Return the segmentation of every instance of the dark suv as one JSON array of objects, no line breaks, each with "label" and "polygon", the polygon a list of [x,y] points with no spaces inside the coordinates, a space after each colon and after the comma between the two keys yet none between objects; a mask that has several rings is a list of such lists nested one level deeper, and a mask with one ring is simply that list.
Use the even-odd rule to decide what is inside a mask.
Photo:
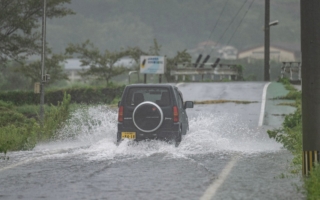
[{"label": "dark suv", "polygon": [[168,141],[174,141],[177,147],[181,141],[182,135],[186,134],[189,128],[188,119],[186,108],[193,108],[193,101],[188,101],[184,102],[182,95],[178,88],[172,85],[160,84],[133,84],[126,87],[123,92],[121,100],[118,104],[119,109],[118,114],[118,120],[117,143],[126,138],[138,141],[150,139],[158,139]]}]

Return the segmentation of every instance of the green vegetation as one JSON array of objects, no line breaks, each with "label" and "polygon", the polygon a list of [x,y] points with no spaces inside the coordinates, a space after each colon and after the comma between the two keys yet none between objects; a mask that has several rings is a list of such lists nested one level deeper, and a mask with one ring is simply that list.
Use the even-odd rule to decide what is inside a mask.
[{"label": "green vegetation", "polygon": [[[68,76],[64,70],[62,63],[64,62],[67,57],[67,56],[60,54],[51,54],[51,51],[48,49],[46,53],[47,57],[45,59],[45,63],[46,67],[45,68],[46,74],[50,74],[50,81],[46,82],[46,86],[51,85],[59,81],[64,80],[68,80]],[[41,64],[40,60],[38,60],[28,63],[23,62],[23,63],[18,64],[14,70],[13,71],[24,75],[27,79],[30,84],[30,88],[33,88],[34,84],[40,80],[41,80]]]},{"label": "green vegetation", "polygon": [[42,129],[40,131],[39,139],[43,141],[43,140],[47,140],[51,139],[54,135],[55,131],[62,126],[64,122],[68,119],[70,112],[69,105],[70,107],[71,96],[68,94],[64,93],[64,96],[62,102],[58,102],[58,106],[52,106],[51,111],[46,113],[45,118]]},{"label": "green vegetation", "polygon": [[[297,91],[290,83],[287,79],[281,79],[281,81],[289,92],[286,96],[278,98],[286,99],[295,100],[295,104],[296,110],[293,114],[286,115],[283,123],[282,128],[273,130],[268,130],[269,137],[274,139],[279,142],[283,144],[284,147],[292,153],[294,157],[292,161],[292,168],[291,173],[296,174],[301,173],[302,169],[302,154],[303,150],[302,141],[302,123],[301,100],[301,91]],[[320,199],[320,167],[318,164],[313,170],[308,177],[304,178],[305,184],[305,189],[307,193],[307,199],[314,200]]]},{"label": "green vegetation", "polygon": [[[110,87],[96,87],[92,86],[80,87],[76,87],[60,89],[50,90],[46,91],[45,100],[48,105],[57,105],[60,100],[64,97],[65,92],[69,94],[73,97],[70,103],[82,103],[89,104],[106,103],[110,103],[115,97],[120,96],[123,90],[124,86],[116,86],[114,85]],[[34,105],[39,104],[40,94],[35,94],[31,91],[10,91],[6,92],[0,92],[0,100],[11,102],[15,105]]]},{"label": "green vegetation", "polygon": [[66,50],[66,53],[70,55],[77,54],[82,66],[89,66],[91,67],[87,70],[79,74],[83,77],[94,77],[99,80],[105,80],[106,84],[109,84],[111,78],[124,73],[127,69],[123,66],[115,67],[114,64],[120,59],[125,56],[127,56],[127,52],[123,50],[119,52],[111,52],[107,50],[101,53],[99,49],[94,46],[88,39],[87,41],[79,45],[79,44],[73,45],[75,44],[69,44],[69,46]]},{"label": "green vegetation", "polygon": [[[58,134],[57,130],[61,128],[70,116],[70,113],[83,104],[89,105],[102,103],[105,104],[111,104],[111,106],[115,106],[119,100],[123,90],[124,86],[119,86],[111,84],[109,87],[78,86],[51,91],[46,92],[46,105],[44,105],[45,115],[43,123],[41,125],[38,113],[39,109],[39,95],[31,92],[21,91],[4,92],[0,94],[0,152],[5,154],[9,151],[24,150],[30,150],[40,141],[48,141],[55,138]],[[33,101],[35,99],[38,101]]]},{"label": "green vegetation", "polygon": [[310,176],[311,177],[306,178],[305,181],[305,186],[307,194],[307,199],[310,200],[319,200],[320,198],[320,167],[318,164],[315,169],[311,171]]},{"label": "green vegetation", "polygon": [[[0,19],[1,23],[0,30],[0,67],[3,67],[6,63],[7,60],[19,60],[17,61],[25,60],[26,56],[38,54],[41,47],[41,29],[40,29],[43,6],[42,1],[35,0],[21,1],[16,1],[0,0]],[[47,17],[51,19],[68,15],[72,14],[74,12],[69,9],[64,7],[65,4],[69,4],[72,0],[47,0]]]},{"label": "green vegetation", "polygon": [[34,119],[29,119],[22,114],[16,111],[11,103],[6,103],[0,100],[0,113],[1,111],[0,120],[0,153],[3,152],[5,153],[9,150],[19,150],[28,149],[32,148],[35,144],[36,134],[39,129],[38,125]]},{"label": "green vegetation", "polygon": [[35,106],[27,106],[17,107],[10,103],[0,101],[0,152],[5,154],[9,151],[22,150],[29,150],[33,148],[38,141],[44,141],[48,140],[54,136],[55,132],[63,123],[68,118],[70,110],[69,108],[71,97],[72,96],[65,94],[62,101],[56,106],[51,105],[48,110],[46,109],[44,122],[42,127],[36,119],[37,117],[36,113],[37,113]]}]

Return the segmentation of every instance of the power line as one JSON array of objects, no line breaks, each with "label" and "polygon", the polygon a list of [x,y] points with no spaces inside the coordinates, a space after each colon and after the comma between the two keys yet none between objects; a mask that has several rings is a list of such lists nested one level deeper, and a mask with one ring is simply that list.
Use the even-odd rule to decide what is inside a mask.
[{"label": "power line", "polygon": [[[223,8],[220,13],[216,22],[213,27],[213,29],[212,29],[208,39],[205,45],[204,44],[204,49],[206,47],[209,41],[209,40],[211,37],[213,33],[217,26],[217,24],[218,24],[223,13],[229,0],[226,0],[225,4],[224,4]],[[202,54],[205,49],[200,53]]]},{"label": "power line", "polygon": [[251,8],[254,2],[254,0],[252,0],[252,1],[249,6],[247,10],[242,18],[240,22],[233,33],[230,39],[228,40],[227,45],[228,46],[230,42],[233,38],[233,37],[242,23],[244,18],[245,18],[248,12]]},{"label": "power line", "polygon": [[[228,26],[220,37],[218,41],[217,40],[217,45],[219,43],[227,31],[230,27],[232,23],[233,23],[235,19],[238,15],[244,6],[249,0],[248,0],[244,1],[244,2],[240,8],[237,12],[235,16],[234,16],[232,20],[229,24]],[[210,51],[210,55],[212,53],[213,49]]]}]

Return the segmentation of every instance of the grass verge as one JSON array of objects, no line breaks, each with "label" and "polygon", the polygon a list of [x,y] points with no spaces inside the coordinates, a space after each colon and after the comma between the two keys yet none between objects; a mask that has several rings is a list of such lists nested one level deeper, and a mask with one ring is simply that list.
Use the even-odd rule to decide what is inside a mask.
[{"label": "grass verge", "polygon": [[29,150],[33,148],[38,141],[43,141],[48,140],[53,137],[55,132],[63,123],[68,118],[70,111],[70,104],[71,96],[66,94],[65,93],[62,102],[59,102],[58,106],[53,106],[53,105],[45,107],[45,119],[42,127],[39,123],[37,111],[38,113],[39,106],[33,106],[27,105],[19,107],[15,106],[9,102],[0,101],[0,152],[5,154],[9,151],[24,150]]},{"label": "grass verge", "polygon": [[[292,153],[294,157],[292,161],[292,166],[291,173],[298,174],[302,172],[302,154],[303,150],[302,141],[302,121],[301,98],[301,91],[297,91],[290,83],[288,79],[282,79],[281,81],[289,92],[286,96],[280,97],[276,99],[282,99],[295,100],[295,103],[287,106],[295,106],[297,110],[293,113],[285,116],[285,119],[280,129],[268,130],[269,137],[274,139],[279,142],[283,144],[284,147]],[[307,200],[320,200],[320,167],[318,164],[314,169],[309,176],[304,178],[304,187],[306,194]]]}]

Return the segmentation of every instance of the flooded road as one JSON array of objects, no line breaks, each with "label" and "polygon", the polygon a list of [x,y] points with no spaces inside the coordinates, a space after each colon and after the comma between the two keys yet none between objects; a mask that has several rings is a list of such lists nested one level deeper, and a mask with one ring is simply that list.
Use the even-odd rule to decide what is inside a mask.
[{"label": "flooded road", "polygon": [[[243,104],[228,103],[222,104],[196,105],[194,109],[187,109],[190,126],[189,133],[183,138],[179,147],[161,141],[135,142],[125,140],[118,147],[116,143],[116,134],[117,112],[112,108],[105,106],[99,106],[85,107],[76,111],[70,120],[59,132],[59,136],[52,142],[37,145],[33,151],[15,152],[9,152],[10,159],[6,161],[0,161],[0,199],[302,199],[303,197],[295,187],[301,185],[299,177],[280,178],[290,165],[291,155],[273,140],[269,139],[266,130],[274,128],[271,122],[263,123],[268,125],[259,126],[263,89],[266,83],[189,83],[178,85],[184,96],[185,100],[206,100],[219,99],[257,101],[257,103]],[[274,121],[284,120],[280,118]]]}]

